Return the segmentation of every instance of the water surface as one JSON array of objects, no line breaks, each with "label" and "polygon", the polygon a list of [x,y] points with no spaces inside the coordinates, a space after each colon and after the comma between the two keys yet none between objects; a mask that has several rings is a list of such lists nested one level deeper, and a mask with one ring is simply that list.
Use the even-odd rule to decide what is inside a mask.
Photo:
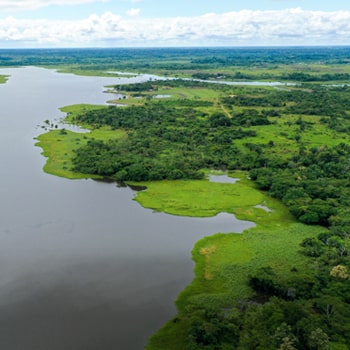
[{"label": "water surface", "polygon": [[42,170],[45,161],[40,149],[34,146],[34,137],[39,134],[44,120],[59,120],[63,115],[57,108],[78,103],[104,103],[114,97],[103,92],[103,86],[127,81],[134,82],[150,77],[118,78],[84,77],[58,73],[44,69],[28,67],[13,69],[1,69],[0,74],[11,74],[8,84],[0,85],[0,162],[1,166],[0,207],[0,348],[8,350],[76,350],[143,349],[148,337],[176,313],[174,302],[177,295],[193,278],[193,268],[190,253],[194,243],[202,237],[217,232],[241,231],[252,224],[236,220],[232,215],[221,214],[213,218],[187,218],[168,215],[143,208],[133,200],[135,193],[129,188],[118,188],[114,185],[90,180],[69,180],[45,174]]}]

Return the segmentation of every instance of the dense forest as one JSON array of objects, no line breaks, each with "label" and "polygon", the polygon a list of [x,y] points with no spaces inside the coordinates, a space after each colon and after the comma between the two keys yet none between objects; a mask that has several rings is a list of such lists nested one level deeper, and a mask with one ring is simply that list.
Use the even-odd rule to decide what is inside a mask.
[{"label": "dense forest", "polygon": [[[348,67],[350,48],[333,48],[153,49],[96,50],[92,55],[72,50],[40,52],[39,64],[59,65],[63,62],[74,63],[74,69],[89,70],[113,69],[181,76],[186,79],[151,80],[140,84],[116,85],[108,88],[125,96],[124,106],[109,106],[81,111],[68,117],[70,122],[95,129],[106,128],[125,131],[122,138],[90,140],[76,146],[72,160],[72,171],[99,176],[122,182],[137,182],[186,179],[190,180],[203,179],[207,170],[242,171],[254,182],[255,187],[283,203],[297,221],[307,225],[320,225],[320,234],[300,242],[299,255],[309,261],[301,271],[291,265],[288,276],[281,278],[275,266],[267,265],[258,269],[250,269],[247,283],[253,296],[229,302],[200,303],[188,305],[172,322],[174,326],[181,325],[184,350],[226,350],[230,349],[247,350],[302,350],[325,349],[344,350],[350,348],[350,149],[350,88],[347,84],[350,74]],[[37,52],[3,52],[2,59],[7,65],[38,63]],[[224,83],[228,80],[275,80],[289,82],[288,85],[266,86],[235,86]],[[206,80],[221,80],[223,84],[206,82]],[[164,94],[165,98],[157,98],[157,94]]]}]

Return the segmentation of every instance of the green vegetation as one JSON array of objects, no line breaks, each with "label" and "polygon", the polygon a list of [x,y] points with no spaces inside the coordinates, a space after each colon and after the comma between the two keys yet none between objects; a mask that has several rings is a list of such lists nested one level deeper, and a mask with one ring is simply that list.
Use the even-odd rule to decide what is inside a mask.
[{"label": "green vegetation", "polygon": [[98,75],[104,75],[108,72],[125,72],[158,74],[164,76],[210,79],[250,81],[255,80],[271,81],[324,82],[348,82],[350,73],[348,47],[333,47],[267,48],[251,48],[246,48],[122,48],[112,49],[108,48],[94,49],[22,49],[0,50],[0,66],[8,66],[12,67],[36,65],[67,71],[77,74]]},{"label": "green vegetation", "polygon": [[91,76],[112,77],[118,77],[129,78],[135,76],[135,74],[129,73],[131,74],[127,74],[125,73],[121,74],[118,72],[107,71],[92,69],[93,67],[89,69],[82,69],[79,67],[75,67],[72,65],[65,68],[63,68],[60,66],[57,67],[59,73],[65,73],[78,75],[83,76]]},{"label": "green vegetation", "polygon": [[[76,114],[71,120],[79,124],[87,124],[97,128],[104,126],[127,131],[128,137],[119,140],[91,141],[76,150],[72,168],[78,172],[110,177],[119,181],[144,181],[190,179],[199,179],[203,177],[202,169],[248,170],[260,189],[268,190],[271,195],[283,201],[301,222],[329,226],[331,216],[337,215],[338,211],[348,205],[349,183],[348,173],[350,149],[347,133],[349,129],[349,88],[314,86],[306,92],[304,87],[288,91],[262,88],[242,88],[222,86],[214,86],[214,91],[220,90],[220,96],[215,99],[215,94],[210,98],[174,99],[158,101],[147,101],[142,105],[121,108],[107,107]],[[187,88],[191,81],[173,80],[141,85],[146,91],[154,91],[165,86],[171,89]],[[207,90],[209,84],[194,82],[194,88]],[[134,85],[126,87],[130,91],[137,89]]]},{"label": "green vegetation", "polygon": [[[187,216],[204,217],[214,216],[223,212],[235,214],[236,217],[242,220],[254,221],[257,225],[273,227],[276,224],[278,228],[281,222],[286,223],[294,222],[294,220],[283,204],[260,191],[255,188],[251,180],[247,180],[244,172],[235,172],[230,175],[239,180],[233,185],[229,183],[217,183],[208,181],[208,179],[198,180],[170,180],[141,183],[136,184],[147,187],[147,190],[139,192],[135,198],[142,206],[175,215]],[[261,206],[271,209],[268,211],[258,206]]]},{"label": "green vegetation", "polygon": [[[246,349],[346,349],[349,343],[349,301],[348,297],[349,285],[348,254],[344,251],[347,240],[332,232],[322,231],[316,227],[294,224],[275,230],[252,229],[242,235],[217,235],[203,239],[194,248],[193,255],[196,262],[196,276],[193,282],[180,296],[177,302],[179,314],[154,336],[151,338],[148,349],[224,349],[231,348]],[[304,257],[300,256],[299,245],[302,240],[303,253]],[[283,347],[287,340],[293,347]],[[316,332],[320,336],[315,339]]]},{"label": "green vegetation", "polygon": [[[155,335],[151,339],[146,349],[218,349],[235,348],[240,338],[238,329],[242,327],[242,339],[248,331],[254,332],[264,341],[268,335],[262,325],[266,321],[261,318],[257,324],[253,322],[259,318],[252,318],[249,324],[249,316],[253,316],[253,307],[257,308],[264,299],[259,300],[249,285],[249,275],[267,266],[271,267],[279,281],[287,286],[295,279],[309,280],[308,270],[304,267],[308,262],[307,258],[300,255],[299,250],[299,244],[304,238],[312,237],[319,232],[320,228],[297,224],[288,224],[284,223],[282,228],[275,229],[259,228],[250,229],[242,234],[218,234],[203,239],[196,244],[192,253],[196,264],[194,280],[180,295],[176,303],[178,310],[178,315],[170,321]],[[283,321],[283,317],[278,313],[275,324],[270,326],[277,328]],[[241,346],[240,349],[254,349],[254,346]],[[261,347],[261,349],[276,349],[279,347]],[[246,313],[250,309],[250,315]]]},{"label": "green vegetation", "polygon": [[[63,129],[57,130],[52,130],[47,133],[38,136],[36,146],[43,148],[43,155],[48,158],[44,168],[45,172],[70,179],[77,179],[90,177],[93,178],[103,178],[100,176],[96,176],[95,174],[81,173],[72,171],[72,155],[76,149],[94,140],[100,141],[104,140],[119,139],[121,138],[126,134],[122,131],[113,131],[108,127],[100,128],[87,133],[78,133]],[[87,105],[76,105],[62,108],[62,110],[68,114],[68,122],[70,117],[74,117],[75,113],[89,110],[93,110],[101,108],[101,106]]]},{"label": "green vegetation", "polygon": [[[74,51],[77,59],[75,69],[86,71],[126,70],[209,79],[273,80],[302,82],[302,84],[273,87],[263,86],[237,86],[179,79],[111,86],[112,90],[125,95],[125,107],[107,106],[71,106],[66,110],[69,122],[91,129],[89,135],[56,130],[40,136],[40,144],[49,160],[46,171],[68,177],[104,177],[147,186],[147,190],[138,193],[136,200],[147,207],[177,215],[211,216],[221,212],[234,213],[238,218],[254,221],[257,226],[240,234],[218,234],[203,239],[193,248],[193,258],[196,263],[194,280],[181,294],[177,301],[178,315],[150,339],[147,349],[214,350],[345,349],[350,347],[350,284],[350,213],[349,209],[350,187],[350,87],[340,84],[349,79],[348,48],[248,49],[214,49],[209,51],[197,49],[165,50],[160,49],[120,50],[117,58],[113,51],[99,51],[85,57]],[[210,183],[205,177],[213,170],[223,171],[241,179],[235,184]],[[62,52],[58,52],[53,60],[59,66]],[[256,206],[262,204],[270,208],[270,212]]]},{"label": "green vegetation", "polygon": [[138,193],[137,199],[143,206],[176,215],[204,217],[217,215],[222,212],[234,213],[238,209],[250,208],[263,202],[263,195],[258,191],[248,186],[237,183],[234,187],[232,184],[212,183],[207,180],[187,181],[189,180],[175,181],[149,182],[145,183],[148,190]]},{"label": "green vegetation", "polygon": [[2,75],[0,75],[0,84],[3,84],[7,82],[8,78],[8,76]]}]

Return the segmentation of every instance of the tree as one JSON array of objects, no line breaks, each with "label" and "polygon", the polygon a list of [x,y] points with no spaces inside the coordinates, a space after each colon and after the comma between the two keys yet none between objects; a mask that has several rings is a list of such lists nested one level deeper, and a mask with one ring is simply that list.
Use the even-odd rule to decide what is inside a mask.
[{"label": "tree", "polygon": [[279,348],[277,349],[282,350],[297,350],[294,346],[295,342],[294,339],[287,336],[283,338]]},{"label": "tree", "polygon": [[296,342],[296,338],[292,332],[292,330],[291,326],[284,322],[276,329],[274,336],[273,337],[276,346],[279,346],[278,350],[292,350],[296,349],[294,346]]},{"label": "tree", "polygon": [[232,124],[231,119],[226,115],[222,113],[218,112],[214,113],[209,117],[210,126],[212,127],[229,126]]},{"label": "tree", "polygon": [[327,334],[320,328],[315,328],[317,329],[313,330],[309,336],[308,340],[308,344],[311,349],[320,350],[326,350],[330,349],[329,340],[329,338]]},{"label": "tree", "polygon": [[350,276],[349,275],[346,267],[342,265],[338,265],[334,267],[333,267],[330,273],[330,277],[331,275],[332,277],[342,279],[342,280],[349,279]]}]

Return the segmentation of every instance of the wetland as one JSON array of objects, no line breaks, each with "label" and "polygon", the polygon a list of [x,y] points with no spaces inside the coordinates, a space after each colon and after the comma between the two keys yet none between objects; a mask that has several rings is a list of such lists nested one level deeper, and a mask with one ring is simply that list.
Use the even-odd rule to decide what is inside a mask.
[{"label": "wetland", "polygon": [[[274,350],[291,346],[295,349],[346,349],[350,346],[349,323],[349,202],[350,122],[348,48],[165,49],[32,51],[9,53],[6,62],[21,65],[28,61],[58,69],[65,74],[38,68],[3,69],[0,74],[10,77],[5,85],[0,85],[3,109],[2,165],[3,179],[12,186],[3,186],[2,271],[1,288],[3,304],[4,348],[23,347],[21,340],[34,345],[36,349],[45,348],[50,338],[55,343],[49,348],[97,349],[118,343],[121,348],[146,348],[150,350],[255,349]],[[124,70],[135,74],[129,80],[119,73]],[[14,340],[15,323],[23,336]],[[130,187],[116,187],[114,181],[126,182]],[[278,81],[289,86],[282,88],[269,83]],[[59,64],[64,52],[66,65]],[[102,86],[107,86],[110,94],[103,93]],[[37,336],[42,328],[46,337]],[[74,54],[75,64],[67,53]],[[14,95],[22,103],[14,103]]]}]

